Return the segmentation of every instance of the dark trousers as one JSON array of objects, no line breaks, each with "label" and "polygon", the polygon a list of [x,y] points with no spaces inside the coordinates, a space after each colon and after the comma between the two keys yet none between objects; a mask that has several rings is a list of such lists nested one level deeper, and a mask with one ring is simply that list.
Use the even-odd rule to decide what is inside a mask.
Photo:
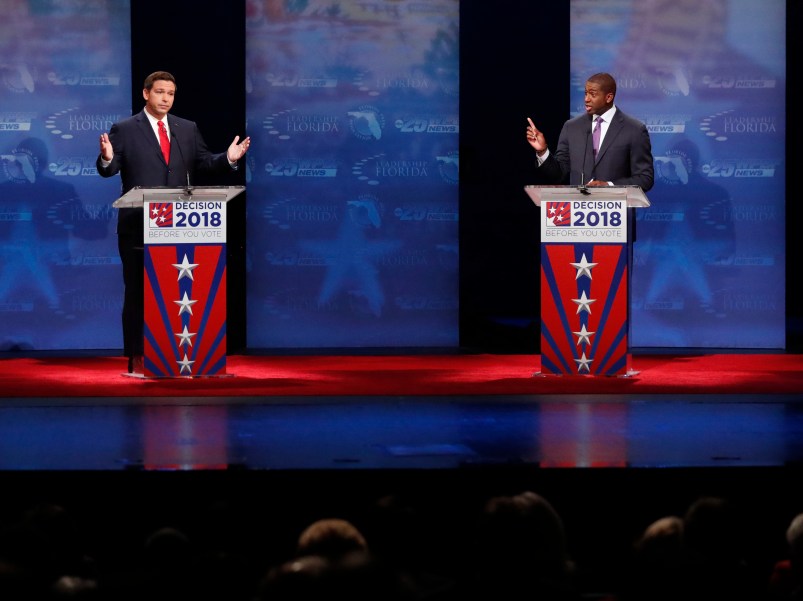
[{"label": "dark trousers", "polygon": [[128,233],[118,234],[118,251],[122,262],[124,287],[124,293],[122,317],[124,355],[130,357],[144,355],[144,246],[141,231],[134,234]]}]

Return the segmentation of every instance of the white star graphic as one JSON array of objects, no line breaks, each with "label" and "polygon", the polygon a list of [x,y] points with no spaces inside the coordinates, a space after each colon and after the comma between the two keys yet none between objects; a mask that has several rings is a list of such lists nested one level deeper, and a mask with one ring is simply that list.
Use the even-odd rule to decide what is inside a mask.
[{"label": "white star graphic", "polygon": [[549,215],[552,216],[556,214],[556,208],[553,206],[551,206],[549,210]]},{"label": "white star graphic", "polygon": [[197,302],[197,300],[190,300],[185,292],[182,300],[176,301],[172,301],[176,304],[180,305],[179,316],[185,312],[187,312],[191,315],[193,314],[191,306]]},{"label": "white star graphic", "polygon": [[186,345],[192,346],[191,338],[197,334],[195,333],[189,333],[187,326],[184,325],[183,332],[179,333],[173,333],[180,338],[179,343],[178,342],[179,347]]},{"label": "white star graphic", "polygon": [[184,359],[176,363],[181,366],[180,373],[184,375],[185,371],[191,374],[192,372],[191,367],[195,361],[189,360],[185,352]]},{"label": "white star graphic", "polygon": [[594,299],[588,299],[584,290],[580,299],[572,299],[572,302],[576,303],[578,306],[576,313],[577,315],[583,311],[587,312],[591,315],[590,304],[597,301]]},{"label": "white star graphic", "polygon": [[178,264],[172,264],[172,266],[179,270],[179,274],[177,280],[180,280],[184,277],[188,277],[194,281],[193,273],[191,272],[200,264],[195,264],[189,263],[187,255],[185,253],[182,263]]},{"label": "white star graphic", "polygon": [[582,276],[586,276],[590,279],[592,279],[591,270],[599,263],[589,263],[584,252],[581,259],[581,262],[577,263],[570,263],[571,266],[577,269],[576,280]]},{"label": "white star graphic", "polygon": [[583,324],[579,332],[573,332],[574,335],[578,336],[577,346],[578,346],[582,343],[590,344],[590,339],[588,338],[596,332],[591,332],[587,331],[585,324]]},{"label": "white star graphic", "polygon": [[151,208],[152,217],[155,218],[159,215],[159,209],[154,206],[153,206],[152,210]]},{"label": "white star graphic", "polygon": [[590,369],[589,365],[592,361],[591,359],[587,359],[584,352],[583,353],[580,359],[575,359],[575,361],[578,365],[578,373],[585,371],[590,373]]}]

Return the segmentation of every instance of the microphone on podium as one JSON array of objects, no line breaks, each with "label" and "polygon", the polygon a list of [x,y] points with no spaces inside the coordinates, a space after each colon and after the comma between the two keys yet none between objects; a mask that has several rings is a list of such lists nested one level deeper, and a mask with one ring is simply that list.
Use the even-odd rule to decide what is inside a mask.
[{"label": "microphone on podium", "polygon": [[587,150],[588,146],[588,140],[590,136],[591,132],[591,127],[589,123],[589,127],[586,136],[583,157],[583,161],[581,171],[581,181],[578,189],[582,194],[589,195],[590,193],[586,184],[584,173],[585,167]]},{"label": "microphone on podium", "polygon": [[189,171],[186,164],[180,145],[176,136],[172,132],[172,127],[171,129],[171,137],[173,141],[175,141],[177,147],[185,170],[186,178],[186,182],[185,193],[188,195],[192,195],[192,187],[190,183],[190,178]]}]

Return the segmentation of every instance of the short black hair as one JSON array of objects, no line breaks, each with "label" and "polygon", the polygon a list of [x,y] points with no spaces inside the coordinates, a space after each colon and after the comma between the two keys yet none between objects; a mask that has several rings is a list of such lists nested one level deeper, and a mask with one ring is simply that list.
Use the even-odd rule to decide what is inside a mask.
[{"label": "short black hair", "polygon": [[594,83],[599,85],[601,90],[605,93],[612,93],[615,97],[617,87],[616,82],[612,75],[605,73],[597,73],[590,76],[587,81]]}]

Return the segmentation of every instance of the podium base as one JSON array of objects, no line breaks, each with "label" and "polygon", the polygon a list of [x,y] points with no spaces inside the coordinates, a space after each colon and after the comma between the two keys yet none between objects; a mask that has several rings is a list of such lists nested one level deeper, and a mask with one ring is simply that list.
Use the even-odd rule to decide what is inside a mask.
[{"label": "podium base", "polygon": [[178,380],[178,379],[185,380],[211,378],[231,378],[236,377],[236,374],[221,374],[199,375],[177,376],[149,376],[139,373],[122,373],[121,376],[145,380],[167,380],[171,379]]},{"label": "podium base", "polygon": [[545,373],[541,371],[537,371],[533,373],[533,378],[564,378],[562,377],[571,378],[599,378],[599,376],[592,374],[551,374]]},{"label": "podium base", "polygon": [[[532,373],[532,377],[540,377],[545,378],[550,376],[557,377],[562,377],[566,375],[570,377],[581,376],[579,377],[601,377],[591,374],[546,374],[540,371]],[[641,371],[629,369],[625,374],[615,375],[606,375],[600,376],[603,377],[610,377],[627,378],[636,376],[640,374]]]},{"label": "podium base", "polygon": [[125,377],[136,378],[141,379],[145,379],[145,375],[140,373],[123,372],[125,373],[120,374]]},{"label": "podium base", "polygon": [[628,350],[626,357],[626,372],[624,377],[632,377],[638,375],[640,372],[634,369],[632,365],[632,354]]}]

